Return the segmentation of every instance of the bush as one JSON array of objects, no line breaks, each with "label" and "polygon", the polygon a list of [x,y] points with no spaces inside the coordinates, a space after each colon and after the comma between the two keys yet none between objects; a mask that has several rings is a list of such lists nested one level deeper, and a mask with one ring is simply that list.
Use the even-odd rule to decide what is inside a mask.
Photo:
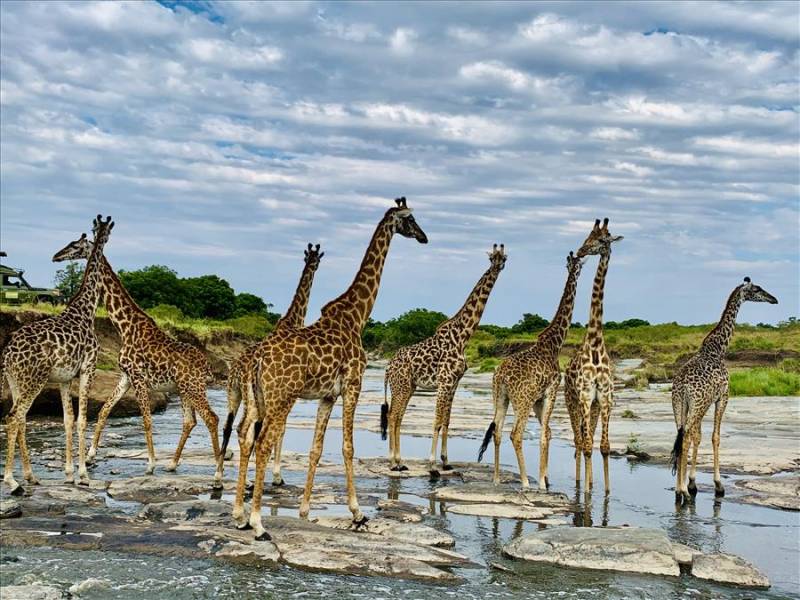
[{"label": "bush", "polygon": [[522,319],[511,328],[512,333],[532,333],[540,331],[549,325],[549,321],[537,314],[524,313]]},{"label": "bush", "polygon": [[477,370],[481,373],[493,372],[496,368],[501,362],[501,360],[497,358],[484,358],[480,363]]},{"label": "bush", "polygon": [[447,316],[440,312],[423,309],[414,309],[384,323],[377,322],[370,319],[362,333],[362,340],[366,349],[378,349],[384,352],[393,352],[400,348],[414,344],[434,334],[438,326],[446,320]]},{"label": "bush", "polygon": [[181,322],[185,320],[185,316],[179,308],[173,305],[165,304],[160,304],[152,308],[151,308],[146,311],[150,316],[157,320],[175,323]]},{"label": "bush", "polygon": [[68,303],[79,289],[82,283],[85,268],[83,264],[76,262],[68,262],[64,269],[57,270],[54,279],[55,288],[59,290],[64,301]]},{"label": "bush", "polygon": [[762,367],[747,369],[737,370],[730,372],[730,396],[795,396],[800,394],[800,374],[783,370],[779,368]]},{"label": "bush", "polygon": [[224,323],[230,326],[235,331],[252,338],[263,338],[274,329],[274,325],[265,316],[257,314],[250,314],[228,320]]}]

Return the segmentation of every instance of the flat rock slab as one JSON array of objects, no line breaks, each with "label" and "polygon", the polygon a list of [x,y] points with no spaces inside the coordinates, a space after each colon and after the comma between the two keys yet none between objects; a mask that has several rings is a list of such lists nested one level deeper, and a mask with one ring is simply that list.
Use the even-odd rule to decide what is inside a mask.
[{"label": "flat rock slab", "polygon": [[34,584],[32,585],[6,586],[2,586],[2,600],[61,600],[63,596],[61,589],[55,586]]},{"label": "flat rock slab", "polygon": [[737,556],[725,554],[711,554],[707,555],[701,555],[694,558],[691,572],[693,576],[701,579],[747,587],[762,588],[769,588],[770,584],[768,578],[747,561]]},{"label": "flat rock slab", "polygon": [[503,547],[503,553],[510,557],[523,560],[584,569],[671,576],[679,576],[682,565],[692,576],[702,579],[745,587],[764,588],[770,587],[768,579],[749,563],[740,557],[724,554],[705,554],[691,547],[671,542],[665,532],[655,529],[616,527],[597,527],[593,528],[558,528],[541,530],[518,538]]},{"label": "flat rock slab", "polygon": [[384,517],[379,517],[371,519],[362,527],[355,529],[351,519],[347,517],[319,517],[314,522],[322,526],[340,530],[363,531],[379,535],[403,542],[428,546],[450,548],[455,546],[455,539],[448,534],[428,526],[417,523],[395,521]]},{"label": "flat rock slab", "polygon": [[[392,471],[388,459],[384,458],[372,458],[358,459],[358,463],[372,474],[394,478],[431,478],[431,467],[429,461],[425,460],[414,459],[404,460],[403,465],[408,469],[401,471]],[[434,465],[435,473],[434,477],[457,478],[461,478],[465,466],[469,466],[469,463],[452,463],[453,470],[441,470],[441,464]]]},{"label": "flat rock slab", "polygon": [[787,476],[760,478],[736,481],[736,486],[747,492],[736,499],[742,502],[760,505],[787,510],[800,511],[800,475]]},{"label": "flat rock slab", "polygon": [[[144,476],[112,481],[107,488],[108,495],[117,500],[132,501],[143,503],[185,500],[189,500],[202,493],[211,493],[213,477],[187,476],[160,476]],[[230,490],[232,482],[223,482]]]},{"label": "flat rock slab", "polygon": [[525,520],[537,521],[548,518],[555,511],[545,508],[513,504],[476,503],[474,504],[459,504],[447,506],[446,512],[464,515],[468,515]]},{"label": "flat rock slab", "polygon": [[543,492],[536,490],[524,490],[508,486],[477,483],[469,483],[469,484],[444,486],[435,490],[432,497],[438,501],[448,501],[458,503],[495,504],[506,504],[520,506],[546,508],[553,512],[565,512],[571,509],[572,504],[565,494],[554,492]]},{"label": "flat rock slab", "polygon": [[422,522],[423,516],[428,514],[429,510],[425,507],[399,500],[383,499],[377,502],[377,509],[382,517],[389,518],[396,521],[407,522]]},{"label": "flat rock slab", "polygon": [[4,519],[13,518],[21,516],[22,512],[21,506],[16,500],[9,498],[0,500],[0,519]]},{"label": "flat rock slab", "polygon": [[505,546],[502,552],[513,558],[534,562],[540,562],[577,568],[647,574],[679,576],[680,569],[670,541],[664,532],[658,530],[634,528],[557,528],[541,530],[518,538]]}]

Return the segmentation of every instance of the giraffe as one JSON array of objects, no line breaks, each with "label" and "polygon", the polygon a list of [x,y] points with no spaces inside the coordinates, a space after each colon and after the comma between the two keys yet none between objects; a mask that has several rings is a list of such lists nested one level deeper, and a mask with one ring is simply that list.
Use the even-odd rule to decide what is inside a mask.
[{"label": "giraffe", "polygon": [[499,485],[500,479],[499,461],[501,435],[509,402],[513,405],[515,417],[511,438],[517,456],[523,490],[529,486],[521,440],[532,409],[541,425],[540,444],[539,489],[546,490],[548,486],[547,473],[551,433],[549,422],[553,410],[560,379],[558,356],[571,322],[577,283],[585,256],[599,253],[600,245],[594,238],[593,229],[576,255],[571,251],[567,258],[568,275],[563,293],[556,313],[550,325],[545,328],[531,347],[516,353],[505,359],[497,368],[493,378],[494,418],[485,435],[478,456],[480,462],[492,436],[495,444],[494,483]]},{"label": "giraffe", "polygon": [[264,425],[254,443],[254,426],[245,432],[245,445],[256,443],[256,465],[250,517],[246,523],[241,523],[244,516],[244,497],[248,447],[240,449],[240,464],[233,515],[241,529],[255,528],[256,539],[270,539],[263,527],[260,512],[266,463],[296,398],[320,398],[304,493],[299,512],[301,518],[307,518],[315,473],[322,449],[325,431],[336,397],[343,396],[343,453],[348,495],[348,504],[355,526],[362,526],[367,520],[360,510],[353,480],[353,423],[366,363],[366,355],[362,346],[361,333],[374,305],[391,240],[395,233],[427,244],[427,237],[415,220],[404,196],[396,200],[397,205],[387,211],[375,230],[358,271],[350,287],[340,296],[324,306],[319,320],[306,328],[284,328],[263,341],[256,351],[256,384],[263,399]]},{"label": "giraffe", "polygon": [[[7,378],[12,396],[12,407],[7,424],[8,445],[4,479],[12,494],[19,495],[25,492],[13,476],[15,444],[18,440],[24,477],[31,486],[39,483],[31,467],[26,441],[26,416],[34,400],[49,381],[59,384],[64,413],[65,439],[64,473],[66,481],[75,482],[72,455],[74,416],[69,386],[73,378],[79,377],[78,428],[78,484],[89,485],[89,478],[86,466],[85,439],[88,396],[94,377],[99,344],[94,330],[94,319],[101,292],[100,274],[102,254],[114,224],[110,216],[105,220],[98,214],[93,223],[94,242],[80,288],[61,314],[25,325],[15,332],[0,357],[0,386]],[[60,252],[52,258],[59,258]]]},{"label": "giraffe", "polygon": [[[206,385],[213,377],[210,366],[203,352],[194,346],[175,340],[162,331],[150,316],[141,309],[127,291],[106,258],[102,257],[100,264],[100,278],[106,310],[121,339],[121,345],[118,362],[121,373],[117,386],[100,410],[88,456],[90,462],[94,460],[109,413],[131,386],[133,387],[142,416],[148,455],[147,475],[152,475],[155,468],[155,453],[152,435],[152,422],[149,398],[150,390],[179,393],[183,415],[182,433],[170,465],[166,467],[167,471],[176,471],[185,444],[196,423],[197,412],[209,430],[215,460],[219,455],[217,434],[218,418],[209,405],[206,395]],[[84,237],[68,245],[54,260],[58,261],[83,259],[90,255],[92,244]],[[216,472],[213,487],[217,489],[222,487],[221,472]]]},{"label": "giraffe", "polygon": [[[218,462],[218,472],[223,473],[223,462],[232,430],[233,421],[243,398],[252,398],[244,392],[246,381],[249,388],[252,378],[255,350],[259,344],[252,344],[233,362],[229,373],[227,389],[228,407],[228,414],[223,433],[222,450]],[[304,252],[304,269],[290,305],[286,312],[276,324],[275,331],[284,327],[297,328],[303,327],[314,277],[324,253],[319,251],[320,245],[313,246],[310,242]],[[257,406],[246,403],[243,416],[238,429],[240,440],[243,440],[251,424],[256,423],[255,428],[260,431],[263,411]],[[285,429],[279,435],[274,452],[273,475],[273,485],[283,485],[280,468],[281,452]]]},{"label": "giraffe", "polygon": [[576,483],[580,482],[581,451],[585,458],[586,479],[584,492],[588,494],[592,487],[592,464],[591,460],[594,435],[599,414],[602,424],[602,434],[600,448],[603,457],[605,492],[610,493],[608,459],[610,451],[608,432],[610,413],[613,406],[613,387],[612,368],[603,335],[603,300],[604,288],[611,252],[611,244],[622,239],[622,236],[612,236],[608,230],[608,221],[607,217],[601,226],[597,220],[592,234],[601,244],[600,257],[593,285],[589,320],[582,346],[570,362],[565,374],[565,398],[574,434],[576,469]]},{"label": "giraffe", "polygon": [[[436,476],[439,472],[434,469],[438,435],[441,431],[441,457],[443,470],[452,470],[447,460],[447,438],[453,397],[459,382],[466,369],[465,350],[466,345],[479,323],[489,296],[506,261],[504,246],[495,244],[489,254],[490,265],[475,286],[461,308],[453,317],[441,324],[433,335],[413,345],[400,349],[388,365],[385,375],[384,388],[385,395],[381,413],[382,440],[389,434],[389,458],[392,471],[404,471],[408,468],[400,462],[400,427],[408,402],[417,387],[437,390],[437,399],[433,429],[433,438],[430,459],[431,473]],[[386,395],[387,383],[391,386],[391,406]]]},{"label": "giraffe", "polygon": [[[745,277],[744,282],[735,288],[730,295],[718,324],[705,338],[698,352],[680,367],[673,378],[672,403],[677,432],[672,455],[673,474],[677,473],[675,493],[677,505],[691,501],[698,491],[695,483],[697,454],[701,439],[701,428],[702,420],[712,403],[715,407],[712,438],[715,493],[716,498],[725,496],[720,476],[719,457],[720,426],[728,400],[728,374],[724,359],[735,325],[735,320],[741,304],[747,301],[777,304],[779,300],[751,281],[749,277]],[[687,488],[686,475],[688,452],[692,446],[692,464]]]}]

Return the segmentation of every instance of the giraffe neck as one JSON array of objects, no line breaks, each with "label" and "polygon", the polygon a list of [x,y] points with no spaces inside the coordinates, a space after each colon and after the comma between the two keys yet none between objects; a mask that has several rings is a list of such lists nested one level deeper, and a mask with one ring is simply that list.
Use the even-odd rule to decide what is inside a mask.
[{"label": "giraffe neck", "polygon": [[306,263],[292,301],[284,316],[277,322],[276,327],[286,326],[293,328],[298,328],[303,326],[308,307],[311,289],[316,268],[312,267],[310,263]]},{"label": "giraffe neck", "polygon": [[359,269],[351,285],[342,295],[325,305],[322,310],[322,316],[336,320],[344,320],[348,321],[361,330],[369,317],[375,302],[385,261],[393,234],[392,223],[389,212],[378,225],[369,244]]},{"label": "giraffe neck", "polygon": [[104,303],[110,319],[117,329],[124,341],[130,335],[137,322],[144,320],[154,324],[153,319],[142,310],[130,295],[106,258],[102,256],[101,265],[101,278],[104,296]]},{"label": "giraffe neck", "polygon": [[482,276],[477,283],[461,308],[454,316],[438,327],[437,332],[454,332],[459,343],[463,347],[470,338],[479,324],[489,296],[498,278],[500,271],[490,267]]},{"label": "giraffe neck", "polygon": [[735,320],[742,302],[741,291],[741,286],[737,286],[730,295],[727,301],[726,306],[718,323],[714,329],[707,335],[702,344],[701,351],[706,354],[720,359],[724,358],[735,327]]},{"label": "giraffe neck", "polygon": [[602,339],[603,335],[603,310],[604,288],[610,257],[610,248],[609,251],[601,254],[594,279],[590,311],[590,317],[587,326],[587,332],[586,339],[592,339],[597,338]]},{"label": "giraffe neck", "polygon": [[539,336],[537,340],[537,346],[547,349],[553,354],[557,356],[562,346],[571,322],[575,299],[577,282],[581,269],[581,263],[576,261],[569,271],[564,290],[556,313],[551,323]]},{"label": "giraffe neck", "polygon": [[80,288],[70,301],[67,307],[62,315],[76,316],[91,323],[93,328],[94,319],[101,293],[101,271],[103,255],[103,244],[95,244],[87,262]]}]

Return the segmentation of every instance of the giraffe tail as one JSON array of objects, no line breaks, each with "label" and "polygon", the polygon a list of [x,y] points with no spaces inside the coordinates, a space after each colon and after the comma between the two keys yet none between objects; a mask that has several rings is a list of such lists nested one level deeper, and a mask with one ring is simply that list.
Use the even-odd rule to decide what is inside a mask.
[{"label": "giraffe tail", "polygon": [[675,475],[681,458],[684,435],[685,431],[682,425],[678,430],[671,455],[671,460],[672,474]]},{"label": "giraffe tail", "polygon": [[232,431],[232,425],[242,400],[242,383],[234,373],[229,375],[227,390],[228,412],[225,424],[223,430],[223,437],[221,447],[221,454],[225,457],[229,443]]},{"label": "giraffe tail", "polygon": [[489,426],[485,434],[479,450],[477,462],[481,462],[484,454],[490,442],[493,438],[496,427],[494,419]]},{"label": "giraffe tail", "polygon": [[388,379],[388,369],[384,378],[384,402],[381,407],[380,425],[381,429],[381,439],[386,441],[387,437],[389,408],[387,391]]}]

